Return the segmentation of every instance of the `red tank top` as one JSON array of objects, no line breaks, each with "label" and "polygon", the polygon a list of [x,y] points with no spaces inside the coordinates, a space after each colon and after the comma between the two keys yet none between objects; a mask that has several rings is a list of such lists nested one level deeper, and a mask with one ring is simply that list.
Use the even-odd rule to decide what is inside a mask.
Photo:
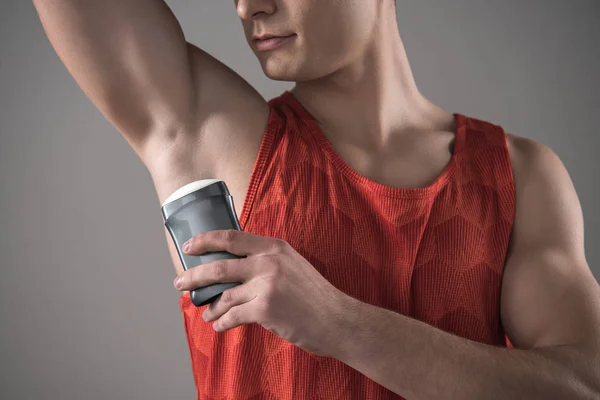
[{"label": "red tank top", "polygon": [[[514,187],[505,134],[501,127],[456,113],[457,131],[451,162],[433,184],[424,188],[397,188],[384,185],[362,176],[348,166],[335,151],[312,117],[290,91],[270,101],[271,114],[252,173],[240,220],[243,231],[285,240],[304,257],[335,287],[361,301],[420,320],[446,331],[476,341],[499,346],[507,345],[500,317],[500,299],[501,279],[515,211]],[[395,394],[338,360],[309,353],[275,335],[258,324],[248,324],[218,334],[200,317],[207,306],[194,307],[187,293],[180,298],[198,399],[368,399],[402,399]]]}]

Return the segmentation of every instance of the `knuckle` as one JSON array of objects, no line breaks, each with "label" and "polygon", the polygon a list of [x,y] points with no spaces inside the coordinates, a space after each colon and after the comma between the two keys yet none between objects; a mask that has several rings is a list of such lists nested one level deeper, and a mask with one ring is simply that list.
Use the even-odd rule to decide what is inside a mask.
[{"label": "knuckle", "polygon": [[233,241],[237,232],[236,231],[236,230],[231,229],[226,231],[225,230],[223,235],[225,241],[229,242]]},{"label": "knuckle", "polygon": [[273,280],[267,279],[269,280],[265,280],[263,291],[264,295],[263,297],[264,301],[267,305],[273,304],[275,300],[275,296],[277,291],[277,288],[275,280]]},{"label": "knuckle", "polygon": [[233,296],[232,289],[228,289],[224,291],[223,291],[221,295],[221,302],[225,303],[229,303],[233,300]]},{"label": "knuckle", "polygon": [[198,268],[191,268],[187,274],[183,274],[182,277],[183,278],[185,283],[189,285],[193,285],[194,284],[200,280],[200,272]]},{"label": "knuckle", "polygon": [[240,316],[239,313],[236,308],[232,308],[227,314],[228,314],[228,325],[232,326],[235,325],[239,324],[240,320]]},{"label": "knuckle", "polygon": [[280,239],[276,239],[273,244],[273,250],[278,253],[284,252],[287,249],[288,245],[287,241]]},{"label": "knuckle", "polygon": [[226,264],[222,261],[218,261],[213,263],[213,274],[214,278],[218,281],[221,281],[226,275]]},{"label": "knuckle", "polygon": [[271,256],[270,264],[269,262],[271,272],[276,275],[280,274],[282,271],[281,264],[280,260],[278,256],[273,256],[272,258]]},{"label": "knuckle", "polygon": [[265,279],[265,293],[271,296],[276,292],[276,283],[275,279]]}]

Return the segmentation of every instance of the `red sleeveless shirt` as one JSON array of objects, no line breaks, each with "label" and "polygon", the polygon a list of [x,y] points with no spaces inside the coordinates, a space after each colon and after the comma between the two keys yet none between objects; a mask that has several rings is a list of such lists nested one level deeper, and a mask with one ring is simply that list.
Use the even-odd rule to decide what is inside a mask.
[{"label": "red sleeveless shirt", "polygon": [[[500,321],[500,299],[501,279],[515,211],[514,186],[505,133],[501,127],[456,113],[456,138],[451,162],[434,183],[424,188],[397,188],[383,185],[358,174],[341,159],[312,117],[290,91],[269,101],[271,114],[252,173],[240,220],[243,231],[285,240],[314,266],[335,287],[361,301],[411,317],[462,337],[492,345],[507,346],[507,341]],[[309,353],[275,335],[258,324],[248,324],[218,334],[200,317],[207,306],[194,307],[187,293],[180,298],[198,399],[368,399],[402,399],[395,394],[338,360]]]}]

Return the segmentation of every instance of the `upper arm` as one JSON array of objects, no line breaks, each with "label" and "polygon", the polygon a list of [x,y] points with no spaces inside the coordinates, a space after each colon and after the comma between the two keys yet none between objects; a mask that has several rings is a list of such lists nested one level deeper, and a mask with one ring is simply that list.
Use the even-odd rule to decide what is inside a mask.
[{"label": "upper arm", "polygon": [[509,142],[515,180],[516,202],[516,215],[502,283],[501,310],[502,322],[509,338],[515,347],[528,348],[575,345],[586,351],[600,350],[600,289],[588,266],[584,253],[583,222],[581,207],[570,177],[559,158],[547,147],[538,143],[510,135]]},{"label": "upper arm", "polygon": [[[268,118],[268,106],[262,97],[238,75],[210,55],[187,42],[178,21],[163,0],[33,0],[40,19],[50,41],[62,61],[84,92],[125,138],[147,166],[175,157],[184,158],[197,153],[202,134],[206,132],[213,138],[209,144],[223,151],[228,151],[227,143],[241,147],[261,133]],[[210,159],[195,164],[195,169],[204,171],[210,169]],[[165,157],[164,151],[175,149],[175,145],[186,146]],[[236,141],[230,141],[232,134],[236,134]],[[246,136],[239,134],[242,127]]]}]

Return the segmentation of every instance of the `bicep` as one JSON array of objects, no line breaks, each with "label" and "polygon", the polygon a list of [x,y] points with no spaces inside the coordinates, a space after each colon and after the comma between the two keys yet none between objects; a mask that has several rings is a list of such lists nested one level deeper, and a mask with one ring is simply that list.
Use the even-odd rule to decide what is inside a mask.
[{"label": "bicep", "polygon": [[[180,154],[199,172],[209,172],[214,162],[211,158],[226,156],[255,143],[265,128],[270,109],[262,96],[235,72],[204,51],[186,41],[180,25],[166,3],[161,0],[105,0],[101,1],[45,0],[34,0],[41,22],[57,54],[85,93],[105,116],[119,131],[147,166],[152,169],[170,167],[161,162],[167,152]],[[179,143],[191,149],[173,150]],[[204,159],[190,160],[190,156]]]},{"label": "bicep", "polygon": [[511,148],[515,175],[516,199],[516,212],[510,249],[507,257],[502,286],[501,308],[502,322],[506,332],[515,347],[526,348],[543,347],[589,343],[590,339],[600,334],[600,289],[586,262],[583,245],[583,220],[579,200],[566,170],[556,155],[545,146],[520,139],[515,139]]},{"label": "bicep", "polygon": [[88,1],[36,0],[34,4],[47,35],[58,55],[81,88],[99,109],[119,131],[125,134],[128,141],[135,147],[140,139],[159,122],[175,118],[182,120],[192,113],[193,94],[186,42],[178,22],[163,0],[146,0],[120,1],[114,0]]},{"label": "bicep", "polygon": [[558,249],[532,247],[527,251],[520,251],[512,255],[505,268],[502,293],[502,324],[512,344],[518,348],[532,348],[567,345],[584,344],[600,335],[599,289],[586,263]]}]

